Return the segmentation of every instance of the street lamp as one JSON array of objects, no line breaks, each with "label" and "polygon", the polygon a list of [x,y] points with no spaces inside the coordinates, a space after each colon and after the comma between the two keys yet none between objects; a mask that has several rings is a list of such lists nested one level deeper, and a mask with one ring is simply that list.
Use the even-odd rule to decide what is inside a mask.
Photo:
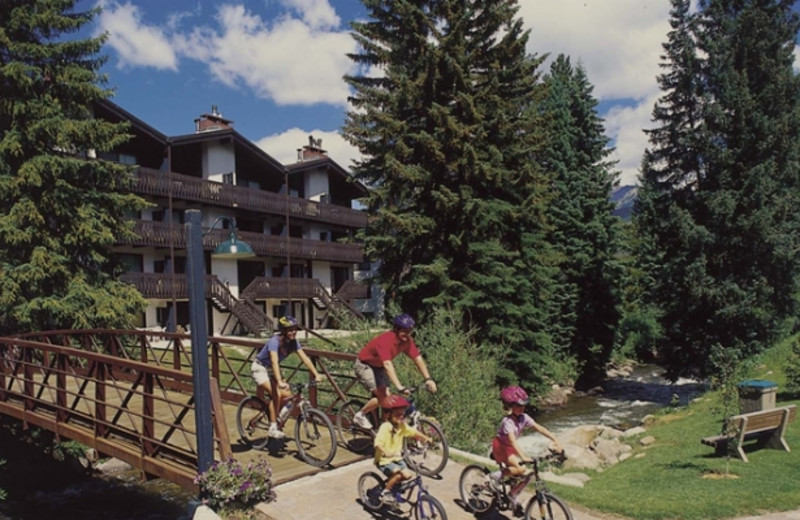
[{"label": "street lamp", "polygon": [[[205,271],[203,252],[203,234],[200,210],[190,209],[185,212],[185,228],[187,240],[187,270],[191,339],[191,354],[193,370],[193,390],[194,394],[198,460],[198,473],[205,472],[213,462],[213,439],[207,344],[208,339],[206,318]],[[224,258],[245,258],[255,256],[251,247],[243,242],[237,242],[235,235],[236,229],[235,219],[229,217],[218,217],[207,232],[211,232],[220,220],[228,220],[233,226],[228,240],[223,242],[216,247],[212,255]]]}]

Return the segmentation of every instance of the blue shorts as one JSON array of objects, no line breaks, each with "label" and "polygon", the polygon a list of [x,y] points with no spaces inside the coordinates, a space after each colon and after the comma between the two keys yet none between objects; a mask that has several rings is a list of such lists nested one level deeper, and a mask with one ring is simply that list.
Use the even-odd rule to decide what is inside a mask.
[{"label": "blue shorts", "polygon": [[379,465],[378,467],[385,476],[390,477],[394,474],[398,472],[408,468],[404,460],[402,460],[395,462],[391,462],[387,464],[383,465]]}]

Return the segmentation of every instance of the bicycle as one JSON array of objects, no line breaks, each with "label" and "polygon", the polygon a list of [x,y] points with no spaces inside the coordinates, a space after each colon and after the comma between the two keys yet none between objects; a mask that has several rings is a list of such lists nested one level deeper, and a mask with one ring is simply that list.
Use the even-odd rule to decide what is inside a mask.
[{"label": "bicycle", "polygon": [[[539,468],[541,464],[555,460],[564,461],[563,454],[551,453],[545,456],[536,458],[522,463],[531,466],[533,471],[523,477],[505,477],[496,485],[489,476],[490,471],[487,467],[477,464],[471,464],[464,468],[459,479],[459,488],[461,499],[469,510],[477,514],[485,513],[494,506],[501,511],[513,510],[515,516],[523,516],[525,520],[573,520],[572,512],[564,501],[549,491],[544,480],[540,477]],[[532,480],[534,484],[534,494],[523,509],[514,501]],[[538,505],[538,517],[533,511]]]},{"label": "bicycle", "polygon": [[[410,387],[407,397],[410,404],[406,411],[406,420],[408,424],[435,441],[429,444],[409,437],[404,440],[403,458],[412,470],[418,470],[423,476],[434,477],[441,473],[447,464],[449,453],[448,443],[441,427],[435,420],[422,414],[414,403],[413,394],[426,385],[421,385],[414,387]],[[352,451],[358,453],[366,453],[373,448],[373,444],[380,422],[381,413],[377,409],[367,415],[373,426],[370,430],[364,428],[355,423],[353,417],[365,404],[355,398],[344,403],[337,412],[336,424],[341,442]]]},{"label": "bicycle", "polygon": [[[304,395],[304,390],[316,385],[315,381],[304,383],[295,383],[290,385],[293,395],[284,401],[285,404],[291,403],[292,411],[299,410],[294,427],[294,437],[300,457],[309,464],[316,467],[323,467],[329,464],[336,454],[337,444],[333,423],[324,412],[311,406],[310,402]],[[236,423],[241,439],[254,449],[262,449],[270,442],[267,433],[270,424],[267,402],[255,395],[245,397],[239,404],[236,413]],[[283,429],[291,413],[284,417],[278,417],[278,428]]]},{"label": "bicycle", "polygon": [[[431,495],[423,481],[421,472],[417,469],[414,478],[396,484],[391,492],[393,499],[392,504],[386,504],[381,497],[386,481],[385,477],[376,471],[369,471],[362,474],[358,480],[358,491],[361,502],[369,511],[379,511],[385,506],[391,509],[393,513],[408,514],[413,510],[417,520],[447,520],[446,512],[441,502]],[[417,490],[416,497],[413,496],[415,488]]]}]

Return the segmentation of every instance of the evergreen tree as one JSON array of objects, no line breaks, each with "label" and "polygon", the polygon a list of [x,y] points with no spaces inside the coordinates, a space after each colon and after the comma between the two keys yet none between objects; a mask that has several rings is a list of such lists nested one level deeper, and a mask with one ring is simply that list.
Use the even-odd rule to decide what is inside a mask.
[{"label": "evergreen tree", "polygon": [[660,350],[672,376],[696,372],[705,375],[713,370],[711,354],[714,344],[739,351],[740,358],[750,357],[786,331],[796,313],[798,217],[796,209],[800,192],[797,161],[800,156],[800,82],[792,69],[794,43],[800,23],[790,1],[755,1],[710,0],[702,2],[697,16],[686,14],[689,2],[673,1],[673,20],[681,30],[673,31],[667,50],[671,72],[660,79],[668,93],[655,113],[659,127],[650,134],[652,149],[645,157],[643,175],[644,195],[637,210],[639,227],[648,238],[645,259],[653,267],[656,301],[662,307],[665,338]]},{"label": "evergreen tree", "polygon": [[543,155],[547,169],[551,171],[557,195],[549,209],[553,225],[552,242],[565,259],[560,274],[564,288],[560,296],[563,304],[560,316],[572,357],[579,363],[581,374],[579,385],[592,385],[605,376],[605,369],[613,350],[615,329],[619,320],[619,289],[617,285],[622,277],[621,267],[617,259],[619,219],[612,215],[613,206],[609,199],[618,175],[608,157],[612,151],[596,109],[598,103],[591,93],[593,89],[582,66],[573,67],[568,57],[560,55],[553,63],[545,83],[548,88],[548,95],[543,107],[550,114],[551,144]]},{"label": "evergreen tree", "polygon": [[479,328],[486,343],[496,345],[498,353],[506,352],[505,367],[520,376],[532,388],[544,383],[554,351],[549,327],[557,258],[546,241],[546,205],[550,196],[547,180],[534,159],[544,142],[537,105],[541,95],[538,68],[542,59],[525,54],[528,35],[516,17],[517,3],[506,0],[439,0],[417,1],[363,0],[371,20],[353,23],[354,35],[361,50],[351,58],[362,67],[360,74],[345,78],[354,90],[352,111],[348,114],[343,134],[367,157],[353,169],[356,176],[373,188],[365,202],[372,218],[363,238],[369,257],[381,259],[381,275],[389,298],[421,319],[437,306],[449,306]]},{"label": "evergreen tree", "polygon": [[124,216],[140,207],[140,198],[125,194],[132,178],[127,167],[106,161],[85,159],[89,150],[109,151],[129,138],[122,126],[92,119],[91,105],[111,94],[100,86],[106,79],[97,72],[104,60],[97,55],[105,38],[72,39],[67,38],[90,21],[99,11],[75,12],[75,0],[11,0],[0,3],[0,142],[0,334],[53,329],[130,326],[135,313],[144,310],[144,301],[134,288],[115,280],[116,266],[109,253],[116,239],[132,232]]}]

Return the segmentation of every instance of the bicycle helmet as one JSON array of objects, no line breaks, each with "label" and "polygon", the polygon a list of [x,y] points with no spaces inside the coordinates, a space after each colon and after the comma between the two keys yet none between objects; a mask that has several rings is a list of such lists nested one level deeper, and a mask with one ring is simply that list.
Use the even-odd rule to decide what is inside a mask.
[{"label": "bicycle helmet", "polygon": [[520,386],[510,386],[509,387],[503,388],[500,395],[504,404],[509,405],[513,404],[526,405],[529,403],[529,396]]},{"label": "bicycle helmet", "polygon": [[387,396],[382,405],[382,408],[387,411],[390,410],[402,408],[404,409],[408,407],[410,403],[407,399],[400,395],[392,394]]},{"label": "bicycle helmet", "polygon": [[278,321],[279,330],[283,333],[284,332],[291,329],[298,329],[298,322],[294,317],[287,315],[288,316],[281,317]]},{"label": "bicycle helmet", "polygon": [[393,320],[393,324],[394,328],[399,329],[410,329],[414,328],[415,324],[414,319],[409,315],[405,313],[396,316]]}]

